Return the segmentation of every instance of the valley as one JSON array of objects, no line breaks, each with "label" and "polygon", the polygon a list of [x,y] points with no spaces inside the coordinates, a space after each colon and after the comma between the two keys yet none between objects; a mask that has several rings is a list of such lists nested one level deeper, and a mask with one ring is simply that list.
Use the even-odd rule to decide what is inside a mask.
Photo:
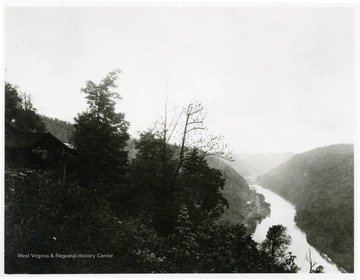
[{"label": "valley", "polygon": [[258,177],[257,182],[266,188],[278,194],[295,205],[296,210],[295,223],[306,232],[308,242],[333,260],[347,271],[353,272],[354,266],[353,260],[354,256],[354,146],[349,144],[340,144],[316,149],[297,155],[269,172]]}]

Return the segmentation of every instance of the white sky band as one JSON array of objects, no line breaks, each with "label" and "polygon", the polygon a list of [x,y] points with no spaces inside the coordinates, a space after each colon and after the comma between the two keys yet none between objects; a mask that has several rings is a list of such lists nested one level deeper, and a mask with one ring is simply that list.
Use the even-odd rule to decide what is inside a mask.
[{"label": "white sky band", "polygon": [[152,126],[163,110],[167,90],[170,105],[182,105],[196,97],[209,109],[210,122],[208,127],[216,134],[222,134],[235,152],[300,152],[324,145],[354,142],[355,127],[354,56],[354,11],[352,7],[341,8],[155,8],[7,8],[5,14],[5,36],[6,80],[17,85],[32,96],[33,104],[41,114],[69,121],[87,107],[84,95],[80,90],[87,80],[98,81],[114,68],[120,68],[124,74],[120,76],[118,90],[124,100],[117,106],[131,124],[130,133],[136,136],[137,132]]}]

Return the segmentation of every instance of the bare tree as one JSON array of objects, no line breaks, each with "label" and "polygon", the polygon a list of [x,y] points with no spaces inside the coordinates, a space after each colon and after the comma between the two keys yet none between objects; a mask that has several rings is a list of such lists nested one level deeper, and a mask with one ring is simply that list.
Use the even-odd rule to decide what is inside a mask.
[{"label": "bare tree", "polygon": [[223,137],[219,136],[207,135],[207,127],[205,123],[206,116],[207,114],[203,106],[200,102],[196,101],[191,102],[170,120],[168,112],[168,101],[166,97],[164,115],[158,124],[155,133],[162,143],[162,149],[161,154],[164,159],[163,164],[165,164],[166,155],[170,144],[173,144],[178,147],[177,165],[173,177],[173,184],[174,184],[184,163],[187,153],[196,148],[204,157],[209,156],[215,156],[230,161],[232,160],[226,144],[224,144]]},{"label": "bare tree", "polygon": [[183,113],[185,116],[185,120],[181,140],[180,150],[178,163],[177,167],[175,171],[175,180],[179,173],[181,167],[184,161],[186,153],[194,143],[188,144],[187,143],[188,138],[190,133],[201,130],[205,130],[204,121],[205,116],[204,114],[203,107],[199,102],[195,102],[189,104],[185,109],[184,107]]},{"label": "bare tree", "polygon": [[159,164],[157,171],[159,175],[158,183],[154,187],[154,192],[155,200],[159,201],[154,208],[155,216],[159,231],[166,233],[170,232],[176,219],[177,211],[175,204],[177,183],[185,162],[192,151],[197,150],[202,157],[210,155],[226,158],[225,152],[218,147],[226,147],[226,146],[215,142],[222,140],[222,137],[206,137],[204,133],[208,130],[205,121],[206,113],[201,103],[197,102],[191,102],[180,111],[169,114],[168,109],[168,99],[166,98],[164,109],[161,119],[155,124],[155,128],[143,134],[140,141],[144,151],[146,151],[157,159]]},{"label": "bare tree", "polygon": [[306,259],[308,262],[310,266],[309,274],[310,273],[323,273],[324,267],[320,265],[315,269],[312,269],[318,264],[312,260],[311,251],[309,248],[307,255],[306,253]]}]

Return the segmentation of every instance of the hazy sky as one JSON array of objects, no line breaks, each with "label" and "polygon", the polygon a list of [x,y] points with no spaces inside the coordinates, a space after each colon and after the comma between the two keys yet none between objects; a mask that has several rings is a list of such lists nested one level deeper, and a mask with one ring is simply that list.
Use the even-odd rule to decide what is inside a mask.
[{"label": "hazy sky", "polygon": [[222,134],[235,152],[300,152],[329,144],[354,142],[356,102],[354,83],[354,17],[352,8],[263,8],[220,8],[139,7],[135,8],[6,8],[5,13],[5,54],[6,80],[32,96],[33,104],[41,114],[69,121],[86,108],[85,96],[80,90],[87,80],[100,81],[107,73],[119,67],[123,72],[118,83],[118,90],[123,99],[117,108],[126,114],[126,119],[131,122],[130,133],[137,137],[137,132],[149,128],[161,116],[167,92],[171,107],[180,107],[195,98],[203,103],[209,110],[209,128],[215,134]]}]

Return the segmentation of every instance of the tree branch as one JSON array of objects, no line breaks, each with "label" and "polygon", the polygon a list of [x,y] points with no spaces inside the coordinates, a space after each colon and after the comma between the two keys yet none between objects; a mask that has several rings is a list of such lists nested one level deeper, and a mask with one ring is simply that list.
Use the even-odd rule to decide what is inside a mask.
[{"label": "tree branch", "polygon": [[194,128],[190,128],[190,129],[185,132],[188,133],[195,130],[204,130],[207,128],[203,127],[192,127]]}]

